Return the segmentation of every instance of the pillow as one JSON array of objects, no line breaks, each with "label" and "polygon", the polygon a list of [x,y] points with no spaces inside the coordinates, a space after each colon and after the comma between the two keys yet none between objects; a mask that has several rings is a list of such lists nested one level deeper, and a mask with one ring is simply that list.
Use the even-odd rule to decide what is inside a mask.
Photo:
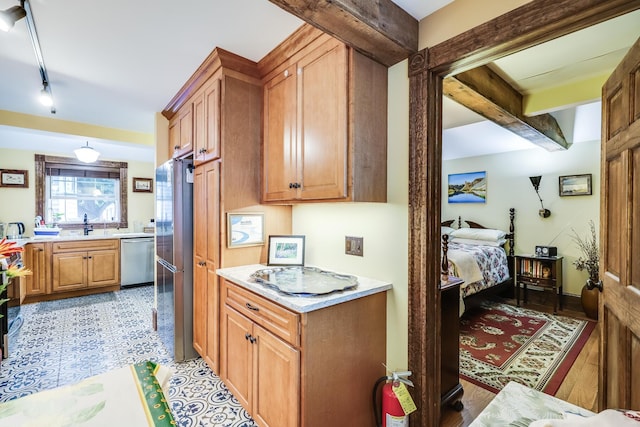
[{"label": "pillow", "polygon": [[500,230],[494,229],[461,228],[453,231],[450,235],[452,237],[477,240],[493,241],[497,241],[505,238],[506,232]]},{"label": "pillow", "polygon": [[494,241],[488,240],[484,240],[466,239],[454,237],[450,241],[450,243],[458,243],[472,245],[484,246],[501,247],[506,243],[506,239],[501,239]]},{"label": "pillow", "polygon": [[441,226],[441,235],[449,235],[456,230],[452,228],[447,226]]}]

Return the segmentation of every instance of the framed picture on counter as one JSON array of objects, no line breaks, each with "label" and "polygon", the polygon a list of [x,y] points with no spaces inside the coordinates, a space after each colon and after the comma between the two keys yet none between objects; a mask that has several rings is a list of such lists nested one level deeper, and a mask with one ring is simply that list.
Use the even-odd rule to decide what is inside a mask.
[{"label": "framed picture on counter", "polygon": [[28,170],[18,170],[0,169],[0,187],[27,188],[28,188]]},{"label": "framed picture on counter", "polygon": [[227,246],[231,248],[251,246],[263,245],[265,241],[264,234],[264,213],[227,213]]},{"label": "framed picture on counter", "polygon": [[274,266],[304,266],[304,257],[305,235],[269,235],[268,256],[268,260],[267,265]]}]

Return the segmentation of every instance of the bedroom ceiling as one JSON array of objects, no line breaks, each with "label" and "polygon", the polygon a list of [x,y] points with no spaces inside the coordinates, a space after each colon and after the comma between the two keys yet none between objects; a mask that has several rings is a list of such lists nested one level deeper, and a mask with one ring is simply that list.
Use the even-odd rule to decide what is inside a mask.
[{"label": "bedroom ceiling", "polygon": [[[299,20],[266,0],[190,0],[179,2],[124,1],[94,2],[30,0],[56,106],[56,114],[52,115],[36,99],[41,85],[38,67],[23,19],[10,32],[0,34],[0,67],[3,77],[0,81],[0,109],[20,113],[144,133],[153,133],[154,113],[162,109],[216,45],[257,61],[303,23]],[[587,64],[599,62],[587,57],[606,59],[612,55],[599,49],[595,54],[593,42],[589,48],[569,50],[585,52],[586,56],[571,59],[565,54],[520,53],[496,62],[494,69],[524,91],[536,91],[557,83],[560,77],[584,74]],[[39,132],[0,125],[0,147],[22,147],[32,150],[67,153],[85,143],[86,137]],[[103,158],[123,158],[127,160],[153,160],[153,148],[140,144],[117,143],[90,138],[91,145],[103,153]],[[462,134],[478,135],[478,126],[492,126],[478,116],[454,105],[445,106],[445,127]],[[452,0],[393,0],[418,20],[447,4]],[[19,0],[0,0],[0,11],[19,4]],[[611,31],[598,33],[605,51]],[[636,26],[629,32],[638,38]],[[570,68],[573,60],[579,68]],[[470,123],[471,128],[458,127]],[[553,52],[561,48],[552,45]]]}]

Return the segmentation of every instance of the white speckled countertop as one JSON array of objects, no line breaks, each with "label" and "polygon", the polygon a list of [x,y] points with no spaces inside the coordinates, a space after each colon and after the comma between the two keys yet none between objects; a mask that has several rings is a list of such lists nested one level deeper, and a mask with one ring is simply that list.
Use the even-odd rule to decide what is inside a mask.
[{"label": "white speckled countertop", "polygon": [[120,239],[144,237],[154,237],[154,233],[141,233],[131,232],[127,233],[125,232],[121,233],[105,234],[100,230],[96,230],[85,237],[83,234],[67,234],[55,236],[37,236],[14,240],[8,240],[16,242],[18,246],[23,246],[31,242],[52,242],[59,241],[82,240]]},{"label": "white speckled countertop", "polygon": [[[252,291],[298,313],[304,313],[328,307],[337,304],[392,289],[392,284],[387,282],[380,281],[359,276],[356,276],[358,280],[358,284],[356,289],[317,296],[293,296],[282,293],[258,283],[250,277],[255,271],[270,267],[260,264],[224,268],[216,270],[218,275]],[[342,274],[350,274],[345,272],[333,271]]]}]

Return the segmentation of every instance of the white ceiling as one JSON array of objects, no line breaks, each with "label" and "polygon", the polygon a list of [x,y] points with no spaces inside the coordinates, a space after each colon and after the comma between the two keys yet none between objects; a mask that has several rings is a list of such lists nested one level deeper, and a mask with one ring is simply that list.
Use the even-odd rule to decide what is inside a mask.
[{"label": "white ceiling", "polygon": [[[113,0],[108,2],[69,0],[30,0],[55,102],[56,114],[52,114],[36,100],[41,87],[37,63],[27,32],[25,20],[20,20],[10,32],[0,34],[0,109],[21,113],[145,133],[153,133],[155,112],[161,111],[214,47],[219,46],[256,62],[303,23],[299,20],[266,0],[229,0],[137,1]],[[32,131],[0,125],[0,148],[7,147],[68,154],[89,138]],[[567,53],[541,61],[540,53],[533,53],[534,62],[539,65],[552,64],[549,68],[534,69],[526,65],[531,57],[522,56],[498,61],[496,65],[505,78],[512,77],[525,90],[533,90],[545,85],[544,81],[556,81],[553,72],[559,68],[566,71],[567,67],[559,65]],[[139,144],[124,144],[90,138],[90,144],[103,154],[103,158],[153,161],[153,149]],[[491,125],[475,123],[483,119],[454,105],[445,108],[444,116],[446,129],[468,123],[483,128],[481,132],[490,132]],[[447,4],[452,0],[393,0],[418,20]],[[16,5],[19,0],[0,0],[0,11]],[[466,130],[476,137],[479,130],[474,127]],[[539,86],[528,89],[531,81]],[[585,52],[594,51],[591,43]],[[638,30],[634,26],[633,33],[637,39]],[[598,32],[601,39],[609,33]],[[465,133],[463,128],[452,133]]]}]

